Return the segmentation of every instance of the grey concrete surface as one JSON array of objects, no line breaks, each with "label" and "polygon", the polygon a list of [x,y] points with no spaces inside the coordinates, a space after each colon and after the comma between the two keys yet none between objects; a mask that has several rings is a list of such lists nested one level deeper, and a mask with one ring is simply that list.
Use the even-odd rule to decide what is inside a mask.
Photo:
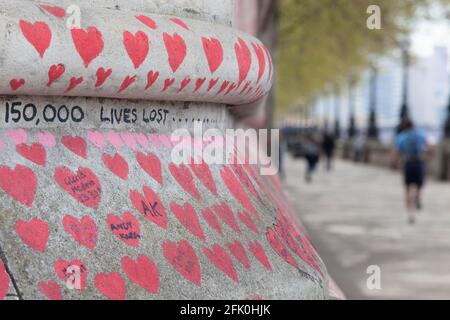
[{"label": "grey concrete surface", "polygon": [[[286,164],[287,176],[286,187],[300,218],[306,226],[319,253],[327,266],[329,272],[349,299],[450,299],[450,185],[434,181],[428,181],[424,196],[424,210],[418,216],[417,225],[408,225],[404,208],[401,178],[398,173],[385,169],[339,161],[335,165],[335,170],[331,173],[326,173],[322,165],[312,184],[306,184],[303,179],[304,171],[304,161],[288,158]],[[368,278],[367,267],[375,264],[381,268],[381,290],[368,290],[366,283]]]}]

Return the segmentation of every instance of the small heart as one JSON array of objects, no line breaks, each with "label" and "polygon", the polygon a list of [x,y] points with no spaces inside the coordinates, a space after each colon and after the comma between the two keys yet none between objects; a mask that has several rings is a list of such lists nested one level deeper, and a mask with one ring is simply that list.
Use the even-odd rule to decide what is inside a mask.
[{"label": "small heart", "polygon": [[212,207],[213,211],[217,214],[222,221],[237,233],[241,233],[238,223],[233,212],[226,202],[221,203]]},{"label": "small heart", "polygon": [[205,236],[203,231],[199,220],[197,214],[191,204],[186,203],[182,206],[175,203],[171,203],[170,208],[173,213],[178,220],[184,227],[201,240],[205,241]]},{"label": "small heart", "polygon": [[18,220],[15,225],[15,229],[17,234],[26,245],[30,247],[37,252],[43,252],[46,250],[49,233],[49,228],[47,223],[37,218],[34,218],[28,222],[23,220]]},{"label": "small heart", "polygon": [[167,91],[174,83],[175,81],[175,79],[173,78],[169,79],[166,79],[164,83],[164,87],[162,91],[163,92]]},{"label": "small heart", "polygon": [[87,135],[88,135],[89,140],[97,147],[102,151],[105,146],[105,142],[102,134],[98,131],[89,131]]},{"label": "small heart", "polygon": [[121,85],[118,91],[118,93],[120,93],[124,91],[129,88],[132,84],[136,82],[137,78],[137,75],[133,75],[135,76],[126,76]]},{"label": "small heart", "polygon": [[266,237],[273,249],[278,255],[288,263],[294,267],[294,268],[299,269],[299,268],[296,261],[289,252],[287,248],[283,242],[279,240],[279,239],[275,233],[272,229],[268,229],[266,235]]},{"label": "small heart", "polygon": [[202,212],[202,214],[204,218],[211,227],[216,230],[216,232],[220,235],[222,235],[222,229],[218,220],[216,216],[211,209],[204,209]]},{"label": "small heart", "polygon": [[132,281],[149,292],[154,294],[158,293],[160,281],[159,278],[159,272],[155,263],[149,258],[142,255],[137,258],[136,262],[131,257],[123,257],[121,261],[123,271],[130,279]]},{"label": "small heart", "polygon": [[122,147],[123,143],[122,138],[121,140],[120,135],[112,131],[106,134],[107,141],[108,140],[116,149],[120,149]]},{"label": "small heart", "polygon": [[127,162],[120,154],[116,153],[113,157],[107,154],[104,154],[102,158],[103,162],[108,169],[117,176],[123,180],[127,180],[128,179],[129,167]]},{"label": "small heart", "polygon": [[42,281],[38,284],[39,290],[42,294],[46,296],[49,300],[63,300],[61,289],[57,282],[52,280],[53,281],[47,281],[49,282]]},{"label": "small heart", "polygon": [[39,143],[48,148],[52,148],[56,145],[56,141],[54,136],[52,133],[48,132],[40,132],[38,133],[37,134],[37,139]]},{"label": "small heart", "polygon": [[129,132],[122,132],[120,135],[120,136],[127,146],[131,148],[132,150],[136,150],[137,148],[137,143],[135,139],[134,134]]},{"label": "small heart", "polygon": [[78,260],[68,261],[63,260],[59,260],[54,263],[54,267],[55,271],[60,279],[62,280],[68,285],[70,284],[74,289],[79,290],[84,290],[86,287],[86,282],[88,274],[88,270],[86,265],[82,261]]},{"label": "small heart", "polygon": [[122,217],[117,216],[113,214],[109,214],[107,217],[107,223],[111,231],[122,241],[126,244],[132,247],[138,247],[141,236],[141,232],[139,223],[135,217],[129,212],[125,212]]},{"label": "small heart", "polygon": [[16,165],[14,169],[10,169],[9,167],[5,166],[0,166],[0,188],[4,190],[7,194],[17,201],[28,207],[32,206],[35,196],[37,185],[37,179],[33,171],[27,167],[20,165]]},{"label": "small heart", "polygon": [[198,78],[196,82],[195,88],[194,92],[196,92],[202,87],[206,80],[206,78]]},{"label": "small heart", "polygon": [[87,158],[87,145],[84,139],[80,137],[64,136],[63,136],[61,141],[64,146],[69,150],[78,156],[79,156],[85,159]]},{"label": "small heart", "polygon": [[231,259],[224,249],[220,245],[216,244],[211,247],[211,249],[206,247],[203,250],[204,253],[209,260],[215,267],[221,271],[230,278],[239,284],[238,276],[233,263]]},{"label": "small heart", "polygon": [[177,93],[178,93],[182,92],[191,81],[192,80],[188,77],[183,80]]},{"label": "small heart", "polygon": [[159,76],[159,72],[153,72],[152,70],[148,73],[147,78],[147,86],[146,84],[145,90],[149,89],[155,83]]},{"label": "small heart", "polygon": [[39,6],[46,11],[54,16],[58,18],[64,18],[66,14],[65,10],[63,8],[56,6],[52,6],[44,4],[40,4]]},{"label": "small heart", "polygon": [[169,263],[186,279],[191,282],[199,286],[201,285],[201,270],[199,261],[194,249],[187,241],[183,240],[176,243],[168,240],[163,243],[163,252],[164,256]]},{"label": "small heart", "polygon": [[225,94],[225,96],[229,94],[230,94],[230,92],[237,88],[237,85],[234,83],[232,83],[228,88]]},{"label": "small heart", "polygon": [[272,271],[272,267],[268,259],[264,249],[260,243],[256,240],[254,241],[249,243],[249,249],[253,254],[255,257],[267,270]]},{"label": "small heart", "polygon": [[143,15],[135,16],[135,18],[139,20],[142,23],[151,29],[155,30],[156,28],[157,30],[157,26],[154,20],[148,17]]},{"label": "small heart", "polygon": [[98,239],[97,228],[95,223],[93,219],[88,216],[84,216],[79,220],[72,216],[66,215],[63,219],[63,225],[66,231],[72,236],[74,240],[78,242],[82,245],[91,250],[95,248]]},{"label": "small heart", "polygon": [[219,80],[219,78],[215,79],[211,79],[208,86],[207,92],[209,92],[215,87]]},{"label": "small heart", "polygon": [[16,145],[16,152],[20,154],[20,155],[36,164],[41,166],[45,166],[46,160],[46,151],[42,144],[38,143],[35,143],[30,146],[26,144],[20,144]]},{"label": "small heart", "polygon": [[136,158],[138,162],[141,167],[148,175],[154,179],[162,186],[163,184],[162,173],[162,169],[160,160],[156,154],[152,153],[146,154],[139,152],[136,153]]},{"label": "small heart", "polygon": [[148,147],[148,141],[146,135],[142,133],[137,133],[135,134],[134,135],[135,139],[139,144],[140,145],[145,149],[149,148]]},{"label": "small heart", "polygon": [[126,284],[118,272],[113,272],[108,274],[104,273],[97,274],[94,279],[95,285],[99,292],[101,292],[103,295],[112,300],[125,300],[126,296]]},{"label": "small heart", "polygon": [[205,161],[202,160],[201,163],[198,164],[194,162],[190,163],[190,167],[194,173],[197,177],[212,194],[218,196],[217,189],[215,182],[208,165]]},{"label": "small heart", "polygon": [[251,268],[250,260],[249,259],[244,247],[243,246],[239,241],[236,241],[228,244],[227,247],[234,257],[248,270],[252,269]]},{"label": "small heart", "polygon": [[97,78],[95,86],[97,88],[102,86],[105,82],[111,75],[113,70],[110,68],[106,70],[102,67],[101,67],[97,70],[96,75]]},{"label": "small heart", "polygon": [[241,221],[252,231],[257,234],[259,234],[257,227],[255,223],[248,212],[244,210],[240,213],[238,213],[238,216]]},{"label": "small heart", "polygon": [[10,86],[13,91],[15,91],[22,87],[24,84],[25,86],[25,80],[23,79],[12,79],[10,82]]},{"label": "small heart", "polygon": [[168,217],[164,207],[160,199],[153,190],[145,186],[143,188],[143,195],[136,191],[131,191],[130,195],[130,199],[136,209],[148,219],[162,228],[165,229],[167,228],[167,223]]},{"label": "small heart", "polygon": [[47,85],[49,87],[58,79],[65,73],[65,65],[63,64],[59,64],[57,65],[53,65],[49,68],[48,75],[48,80],[49,78]]},{"label": "small heart", "polygon": [[71,77],[70,82],[68,86],[64,92],[67,93],[74,89],[80,84],[84,81],[83,77],[82,76],[80,77]]},{"label": "small heart", "polygon": [[189,31],[189,27],[181,20],[178,18],[172,18],[169,20],[183,28],[184,29]]},{"label": "small heart", "polygon": [[177,166],[173,163],[169,164],[169,169],[172,175],[182,188],[196,199],[199,201],[201,197],[199,191],[198,191],[196,186],[191,172],[187,166],[183,164]]},{"label": "small heart", "polygon": [[230,83],[230,82],[225,80],[222,84],[219,90],[216,94],[217,95],[221,94],[222,93],[223,93]]}]

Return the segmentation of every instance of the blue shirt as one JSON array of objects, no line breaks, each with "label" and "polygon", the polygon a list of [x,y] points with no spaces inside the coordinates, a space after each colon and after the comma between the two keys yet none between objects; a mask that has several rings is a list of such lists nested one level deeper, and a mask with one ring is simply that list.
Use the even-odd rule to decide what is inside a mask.
[{"label": "blue shirt", "polygon": [[424,133],[416,129],[409,129],[399,134],[396,140],[395,145],[397,149],[403,156],[410,157],[419,157],[423,155],[426,151],[427,141]]}]

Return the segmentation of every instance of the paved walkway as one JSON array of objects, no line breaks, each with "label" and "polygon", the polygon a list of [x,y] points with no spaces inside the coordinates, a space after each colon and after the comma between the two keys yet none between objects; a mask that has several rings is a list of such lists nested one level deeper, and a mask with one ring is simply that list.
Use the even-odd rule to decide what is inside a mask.
[{"label": "paved walkway", "polygon": [[[302,220],[309,232],[330,273],[349,299],[450,299],[450,184],[429,181],[424,197],[424,210],[418,218],[416,225],[408,225],[404,208],[401,179],[397,173],[389,170],[339,161],[335,165],[335,171],[329,174],[324,171],[322,164],[311,185],[304,183],[304,161],[287,158],[285,164],[287,171],[286,188]],[[371,290],[367,289],[367,268],[372,265],[381,267],[381,290]]]}]

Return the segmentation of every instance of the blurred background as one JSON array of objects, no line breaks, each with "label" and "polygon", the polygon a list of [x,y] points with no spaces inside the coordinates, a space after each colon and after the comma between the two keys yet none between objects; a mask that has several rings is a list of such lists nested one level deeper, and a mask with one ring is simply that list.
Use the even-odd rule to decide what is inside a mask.
[{"label": "blurred background", "polygon": [[[237,0],[236,26],[259,37],[271,49],[276,69],[276,76],[274,88],[265,105],[247,121],[253,127],[281,128],[282,137],[278,147],[281,152],[280,169],[285,187],[331,274],[347,297],[353,299],[450,299],[450,6],[450,0]],[[410,136],[423,141],[420,159],[427,178],[420,196],[410,193],[420,177],[420,171],[406,167],[411,158],[404,146]],[[413,175],[411,188],[405,188],[405,181]]]}]

